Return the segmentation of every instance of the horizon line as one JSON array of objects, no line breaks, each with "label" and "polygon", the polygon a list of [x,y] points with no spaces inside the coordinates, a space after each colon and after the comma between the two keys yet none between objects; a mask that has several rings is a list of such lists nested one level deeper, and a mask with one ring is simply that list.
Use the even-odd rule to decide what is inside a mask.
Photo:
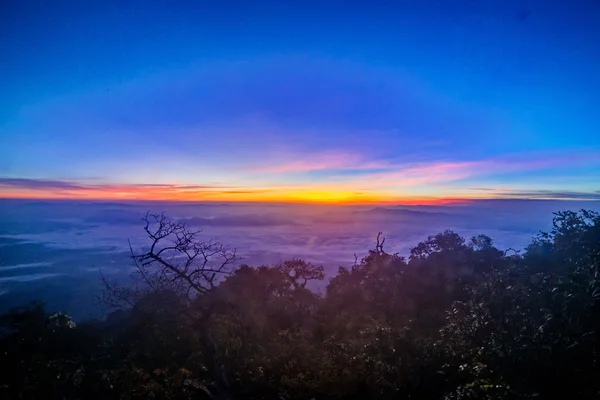
[{"label": "horizon line", "polygon": [[544,197],[498,197],[476,198],[456,198],[452,197],[444,198],[420,198],[401,200],[378,201],[362,202],[358,201],[314,200],[290,200],[239,200],[233,199],[227,200],[195,199],[141,198],[127,199],[79,197],[32,197],[4,196],[0,195],[0,201],[30,201],[108,203],[171,203],[194,204],[226,205],[237,204],[301,205],[330,206],[425,206],[448,205],[458,205],[479,202],[504,201],[567,201],[600,202],[600,199],[592,198],[573,198],[566,197],[562,198]]}]

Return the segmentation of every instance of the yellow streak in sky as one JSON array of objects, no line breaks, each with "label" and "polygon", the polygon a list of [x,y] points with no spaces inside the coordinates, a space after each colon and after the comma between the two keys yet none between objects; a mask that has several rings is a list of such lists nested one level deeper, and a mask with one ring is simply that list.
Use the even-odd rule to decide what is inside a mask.
[{"label": "yellow streak in sky", "polygon": [[395,194],[377,191],[362,192],[333,187],[270,187],[225,189],[216,187],[199,189],[182,186],[170,185],[151,186],[147,185],[91,185],[73,189],[32,189],[0,188],[0,197],[9,198],[48,199],[133,200],[192,201],[239,202],[276,202],[330,204],[358,204],[399,203],[422,204],[444,202],[441,198],[418,196],[399,196]]}]

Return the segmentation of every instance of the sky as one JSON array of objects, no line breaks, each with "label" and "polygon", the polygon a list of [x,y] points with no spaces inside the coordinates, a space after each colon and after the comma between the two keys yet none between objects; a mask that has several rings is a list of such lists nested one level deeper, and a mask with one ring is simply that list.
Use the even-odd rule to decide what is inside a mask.
[{"label": "sky", "polygon": [[467,0],[343,1],[95,2],[1,1],[0,7],[0,197],[144,200],[256,201],[342,203],[432,203],[494,198],[600,199],[600,121],[597,112],[600,101],[600,2],[593,0]]}]

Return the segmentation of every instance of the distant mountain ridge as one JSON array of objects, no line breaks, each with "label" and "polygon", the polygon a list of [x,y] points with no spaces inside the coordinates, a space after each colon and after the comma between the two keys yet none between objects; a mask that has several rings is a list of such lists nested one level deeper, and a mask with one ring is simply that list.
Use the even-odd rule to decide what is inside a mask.
[{"label": "distant mountain ridge", "polygon": [[362,211],[356,211],[355,214],[365,214],[387,216],[406,216],[417,217],[415,216],[424,217],[449,217],[453,214],[431,211],[419,211],[402,208],[374,207],[374,208]]}]

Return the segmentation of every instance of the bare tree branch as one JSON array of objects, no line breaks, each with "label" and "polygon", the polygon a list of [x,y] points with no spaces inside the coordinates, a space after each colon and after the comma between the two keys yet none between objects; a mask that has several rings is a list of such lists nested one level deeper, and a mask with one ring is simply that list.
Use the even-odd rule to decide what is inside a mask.
[{"label": "bare tree branch", "polygon": [[379,232],[376,239],[376,246],[375,251],[380,254],[385,254],[383,247],[385,242],[385,237],[382,239],[380,239],[382,232]]},{"label": "bare tree branch", "polygon": [[149,212],[144,215],[144,230],[151,242],[148,251],[136,253],[129,241],[130,254],[135,268],[132,274],[133,284],[129,287],[122,287],[103,279],[108,296],[103,301],[114,308],[118,304],[130,306],[142,297],[149,294],[167,290],[174,292],[190,300],[211,291],[224,276],[232,273],[238,259],[235,249],[230,249],[218,242],[212,241],[204,242],[199,237],[200,231],[189,229],[184,223],[171,221],[163,214],[153,214]]}]

